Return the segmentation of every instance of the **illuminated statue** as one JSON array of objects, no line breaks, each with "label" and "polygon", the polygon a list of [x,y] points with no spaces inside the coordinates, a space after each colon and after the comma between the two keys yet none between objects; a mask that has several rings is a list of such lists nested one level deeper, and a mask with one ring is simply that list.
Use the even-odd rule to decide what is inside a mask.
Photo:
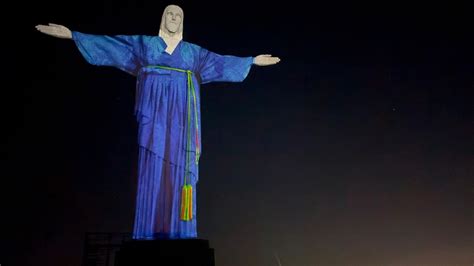
[{"label": "illuminated statue", "polygon": [[182,41],[183,25],[183,11],[179,6],[171,5],[165,8],[162,18],[159,32],[157,36],[134,35],[123,35],[111,36],[86,34],[70,30],[62,25],[52,24],[35,26],[39,31],[58,38],[72,39],[85,59],[91,64],[101,66],[113,66],[137,77],[135,113],[138,123],[139,160],[138,169],[138,184],[133,239],[174,238],[197,238],[196,219],[196,185],[198,181],[198,163],[201,152],[200,101],[200,84],[212,82],[240,82],[245,79],[252,65],[264,66],[276,64],[281,59],[267,55],[261,55],[254,57],[240,57],[216,54],[194,44]]}]

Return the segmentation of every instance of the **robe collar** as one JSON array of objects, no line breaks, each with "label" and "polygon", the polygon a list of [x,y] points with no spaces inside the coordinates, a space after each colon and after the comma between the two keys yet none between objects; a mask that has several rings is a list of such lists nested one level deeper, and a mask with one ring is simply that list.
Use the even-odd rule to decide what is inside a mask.
[{"label": "robe collar", "polygon": [[182,39],[182,32],[180,32],[172,36],[165,31],[164,31],[160,29],[159,32],[159,37],[161,37],[167,46],[165,50],[165,52],[171,55],[174,51]]}]

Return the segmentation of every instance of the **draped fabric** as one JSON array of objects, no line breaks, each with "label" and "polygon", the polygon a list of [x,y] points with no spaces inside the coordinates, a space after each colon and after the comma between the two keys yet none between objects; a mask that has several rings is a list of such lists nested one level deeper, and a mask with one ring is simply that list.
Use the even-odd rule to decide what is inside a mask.
[{"label": "draped fabric", "polygon": [[[253,57],[241,57],[216,54],[194,44],[181,41],[171,55],[165,52],[166,44],[160,36],[122,35],[111,36],[86,34],[73,31],[73,39],[80,52],[87,62],[94,65],[115,67],[135,76],[137,80],[136,86],[135,113],[138,124],[138,143],[139,147],[138,166],[138,181],[133,239],[173,238],[197,238],[196,209],[196,185],[199,179],[198,166],[196,162],[196,144],[201,143],[200,84],[215,82],[241,82],[246,78],[253,62]],[[181,189],[184,183],[185,170],[187,171],[193,188],[193,219],[189,221],[180,220]],[[162,66],[193,71],[192,80],[196,93],[195,98],[191,102],[191,109],[187,104],[188,90],[187,74],[169,69],[162,69],[151,66]],[[188,125],[198,125],[198,130],[190,130],[191,136],[187,137]],[[188,110],[196,110],[197,114],[190,115],[192,121],[188,121]],[[188,155],[191,163],[186,164],[186,155]]]}]

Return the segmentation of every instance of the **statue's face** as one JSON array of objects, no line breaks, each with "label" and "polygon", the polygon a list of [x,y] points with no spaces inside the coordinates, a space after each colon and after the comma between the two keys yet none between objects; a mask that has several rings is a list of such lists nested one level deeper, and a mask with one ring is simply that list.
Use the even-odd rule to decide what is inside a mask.
[{"label": "statue's face", "polygon": [[172,33],[176,33],[178,30],[182,22],[182,19],[183,15],[181,9],[177,6],[170,6],[166,9],[165,20],[165,27],[168,31]]}]

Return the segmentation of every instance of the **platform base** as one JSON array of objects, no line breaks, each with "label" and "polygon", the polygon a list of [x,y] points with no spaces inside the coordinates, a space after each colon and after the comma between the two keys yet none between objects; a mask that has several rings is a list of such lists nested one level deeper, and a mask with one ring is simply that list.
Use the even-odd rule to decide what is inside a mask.
[{"label": "platform base", "polygon": [[214,257],[214,250],[210,248],[208,240],[200,239],[161,239],[157,240],[132,240],[125,242],[121,248],[115,253],[115,266],[215,266]]}]

